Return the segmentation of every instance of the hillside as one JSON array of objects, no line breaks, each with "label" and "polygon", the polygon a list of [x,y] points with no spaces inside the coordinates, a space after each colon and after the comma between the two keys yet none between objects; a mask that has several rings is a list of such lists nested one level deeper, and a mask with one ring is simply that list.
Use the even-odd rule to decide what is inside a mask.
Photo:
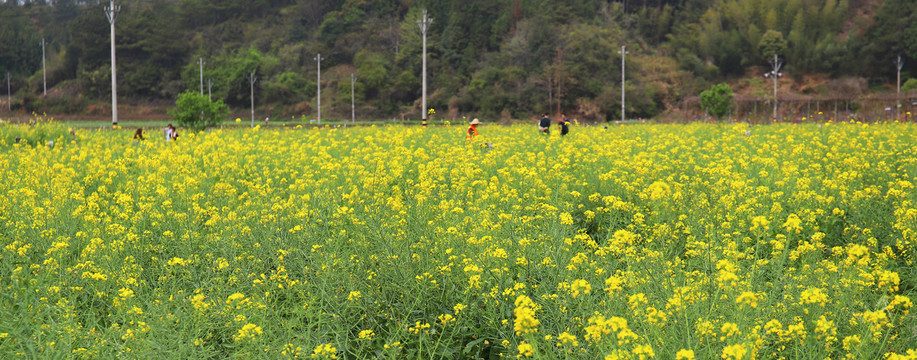
[{"label": "hillside", "polygon": [[[805,95],[837,92],[831,81],[864,83],[873,91],[893,90],[897,74],[892,61],[899,53],[905,60],[902,83],[917,69],[917,4],[904,0],[723,0],[631,1],[571,0],[560,3],[546,0],[441,1],[285,0],[138,0],[117,2],[121,9],[116,19],[119,102],[140,106],[168,106],[181,91],[201,89],[201,67],[204,81],[212,81],[211,93],[239,110],[250,106],[248,74],[256,73],[255,99],[259,112],[279,116],[314,116],[317,97],[317,53],[322,55],[322,105],[325,116],[349,116],[352,72],[358,113],[364,118],[420,117],[421,38],[417,22],[425,8],[434,19],[428,35],[429,105],[441,118],[471,114],[493,118],[529,118],[538,112],[569,113],[588,120],[608,120],[621,116],[621,47],[626,45],[627,113],[629,117],[654,117],[683,107],[683,101],[715,83],[726,81],[751,95],[775,50],[786,63],[782,88]],[[109,24],[100,1],[7,1],[0,6],[0,70],[12,73],[13,111],[82,114],[105,113],[110,96]],[[46,39],[48,95],[43,95],[40,39]]]}]

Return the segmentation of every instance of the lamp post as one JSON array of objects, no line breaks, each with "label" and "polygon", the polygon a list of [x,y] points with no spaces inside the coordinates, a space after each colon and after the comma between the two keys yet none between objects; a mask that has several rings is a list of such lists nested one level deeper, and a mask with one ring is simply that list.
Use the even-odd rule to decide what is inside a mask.
[{"label": "lamp post", "polygon": [[321,61],[324,60],[318,52],[317,57],[313,58],[317,61],[317,119],[319,126],[321,123]]},{"label": "lamp post", "polygon": [[628,53],[626,50],[626,45],[624,45],[618,53],[621,54],[621,69],[622,81],[621,88],[622,86],[621,95],[622,99],[621,110],[621,118],[622,124],[625,120],[625,58]]},{"label": "lamp post", "polygon": [[422,112],[421,110],[423,123],[426,123],[427,117],[427,101],[426,97],[427,93],[427,77],[426,42],[426,38],[429,28],[433,21],[433,18],[429,17],[425,8],[422,13],[422,19],[417,20],[422,36]]},{"label": "lamp post", "polygon": [[254,95],[253,91],[254,83],[256,82],[257,78],[255,75],[255,71],[253,70],[248,77],[250,83],[251,95],[250,94],[251,102],[251,127],[254,128]]},{"label": "lamp post", "polygon": [[900,100],[900,89],[901,71],[904,65],[903,58],[899,55],[895,63],[897,70],[897,81],[896,104],[896,119],[901,117],[900,116],[901,105]]},{"label": "lamp post", "polygon": [[777,81],[779,77],[784,76],[780,71],[784,62],[779,61],[777,53],[775,51],[773,60],[770,62],[772,66],[772,71],[765,74],[765,77],[772,78],[773,82],[774,89],[773,110],[773,120],[776,121],[777,119],[777,110],[778,106],[777,97]]},{"label": "lamp post", "polygon": [[120,10],[120,6],[116,6],[114,0],[110,0],[110,5],[104,8],[107,17],[110,23],[111,51],[111,68],[112,76],[111,74],[112,88],[112,124],[113,126],[118,124],[117,106],[117,83],[116,60],[115,24],[117,15]]}]

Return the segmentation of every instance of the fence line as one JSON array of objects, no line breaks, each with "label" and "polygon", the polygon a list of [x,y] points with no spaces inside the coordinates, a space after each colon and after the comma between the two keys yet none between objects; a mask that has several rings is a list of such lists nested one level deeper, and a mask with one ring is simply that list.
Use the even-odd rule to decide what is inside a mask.
[{"label": "fence line", "polygon": [[[913,122],[917,113],[917,93],[908,93],[896,98],[895,94],[844,97],[840,96],[779,96],[777,122],[793,122],[858,121],[865,122],[894,121]],[[773,121],[773,105],[770,99],[753,97],[737,96],[734,100],[734,105],[727,117],[731,119],[760,123]],[[681,110],[687,115],[686,121],[699,121],[709,118],[700,106],[699,97],[695,96],[684,99]],[[901,105],[900,111],[896,111],[899,101]]]}]

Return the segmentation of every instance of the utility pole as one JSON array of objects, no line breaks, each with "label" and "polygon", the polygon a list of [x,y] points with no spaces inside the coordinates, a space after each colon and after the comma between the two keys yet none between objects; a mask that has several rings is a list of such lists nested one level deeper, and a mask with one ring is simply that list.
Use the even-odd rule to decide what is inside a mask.
[{"label": "utility pole", "polygon": [[356,124],[355,123],[355,98],[354,93],[355,95],[354,89],[355,81],[356,79],[353,72],[351,74],[351,87],[352,113],[352,123]]},{"label": "utility pole", "polygon": [[772,71],[765,74],[765,77],[772,78],[773,82],[774,89],[773,110],[773,120],[776,121],[777,119],[777,110],[778,106],[777,95],[777,81],[779,77],[784,76],[780,71],[784,62],[779,61],[777,53],[775,51],[773,61],[771,61]]},{"label": "utility pole", "polygon": [[255,71],[253,70],[249,76],[248,76],[250,84],[251,90],[251,127],[254,128],[254,98],[253,87],[257,79],[255,75]]},{"label": "utility pole", "polygon": [[621,94],[622,98],[621,111],[621,118],[622,124],[625,120],[625,58],[628,53],[626,50],[626,46],[625,44],[619,52],[622,56],[621,63],[622,71],[621,69],[622,81],[621,88],[622,86]]},{"label": "utility pole", "polygon": [[896,119],[900,118],[901,105],[900,100],[900,89],[901,71],[904,65],[903,58],[899,55],[895,63],[897,70],[897,81],[896,104]]},{"label": "utility pole", "polygon": [[203,95],[203,64],[205,64],[205,63],[202,56],[199,58],[200,72],[200,94]]},{"label": "utility pole", "polygon": [[433,18],[428,17],[427,11],[425,8],[422,13],[422,19],[417,20],[422,36],[422,87],[422,119],[424,123],[426,122],[428,109],[427,108],[427,102],[426,98],[427,90],[427,74],[426,39],[429,27],[433,23]]},{"label": "utility pole", "polygon": [[46,76],[46,71],[45,50],[45,40],[43,37],[41,42],[42,50],[42,60],[43,88],[43,95],[47,95]]},{"label": "utility pole", "polygon": [[110,23],[111,51],[111,63],[112,99],[112,124],[113,126],[118,124],[117,106],[117,83],[116,60],[115,24],[117,15],[120,10],[120,6],[116,6],[114,0],[110,0],[110,5],[104,8],[107,17]]},{"label": "utility pole", "polygon": [[557,55],[555,59],[554,73],[555,81],[557,85],[557,96],[556,111],[555,115],[559,116],[562,112],[561,108],[562,106],[563,90],[562,83],[564,72],[563,66],[564,62],[564,52],[562,47],[557,47]]},{"label": "utility pole", "polygon": [[317,119],[319,126],[321,123],[321,61],[324,60],[318,52],[317,57],[313,58],[317,61]]},{"label": "utility pole", "polygon": [[212,88],[213,82],[211,78],[208,78],[207,82],[208,86],[208,100],[212,101]]}]

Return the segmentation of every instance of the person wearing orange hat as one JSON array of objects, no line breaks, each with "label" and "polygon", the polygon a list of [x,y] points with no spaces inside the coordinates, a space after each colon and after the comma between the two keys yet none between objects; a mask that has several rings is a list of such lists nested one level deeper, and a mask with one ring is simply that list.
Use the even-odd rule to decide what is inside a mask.
[{"label": "person wearing orange hat", "polygon": [[469,123],[469,127],[466,131],[466,139],[470,140],[477,136],[478,132],[476,128],[480,123],[479,119],[475,118]]}]

